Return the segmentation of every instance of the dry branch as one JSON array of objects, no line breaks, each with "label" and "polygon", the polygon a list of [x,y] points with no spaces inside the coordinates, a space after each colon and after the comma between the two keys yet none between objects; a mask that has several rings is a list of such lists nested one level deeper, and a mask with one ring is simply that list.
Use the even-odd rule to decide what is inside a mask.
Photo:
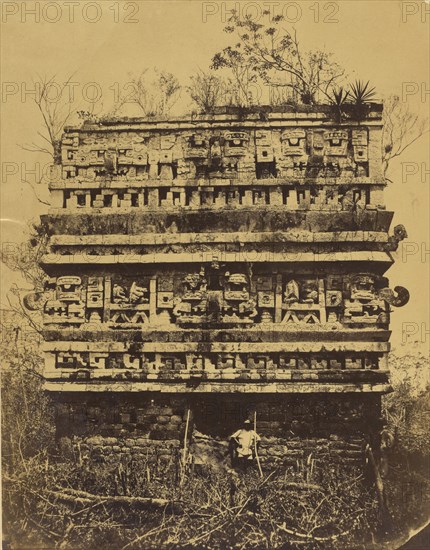
[{"label": "dry branch", "polygon": [[349,531],[346,531],[329,536],[325,537],[320,537],[298,532],[294,530],[286,528],[286,525],[277,525],[277,528],[282,531],[293,536],[310,541],[321,542],[327,542],[336,540],[343,536],[349,535]]},{"label": "dry branch", "polygon": [[160,509],[161,508],[172,507],[176,512],[180,512],[181,510],[179,502],[164,499],[147,497],[111,496],[107,495],[96,495],[82,491],[65,488],[61,488],[61,490],[53,491],[51,490],[45,491],[50,495],[63,502],[77,504],[84,504],[88,505],[98,503],[122,506],[120,505],[136,506]]}]

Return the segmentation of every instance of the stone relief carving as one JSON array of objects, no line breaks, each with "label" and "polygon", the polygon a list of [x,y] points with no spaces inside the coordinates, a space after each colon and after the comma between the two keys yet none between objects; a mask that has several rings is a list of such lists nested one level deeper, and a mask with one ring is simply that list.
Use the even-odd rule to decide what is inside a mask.
[{"label": "stone relief carving", "polygon": [[250,297],[249,286],[249,282],[247,276],[242,273],[230,273],[228,270],[224,275],[224,281],[223,285],[224,289],[223,295],[222,318],[222,322],[236,322],[241,323],[245,322],[252,323],[257,314],[256,304],[255,300]]},{"label": "stone relief carving", "polygon": [[401,286],[394,287],[394,291],[388,288],[384,288],[379,291],[379,297],[384,300],[389,304],[396,307],[401,307],[407,304],[409,300],[410,296],[409,291],[405,288]]},{"label": "stone relief carving", "polygon": [[389,249],[393,251],[396,251],[400,242],[407,238],[408,236],[407,232],[403,224],[399,224],[395,226],[393,231],[393,235],[388,237],[389,245]]},{"label": "stone relief carving", "polygon": [[[246,325],[280,323],[289,326],[339,324],[352,328],[361,325],[373,325],[377,328],[389,324],[389,305],[399,307],[406,304],[409,299],[409,292],[402,287],[395,287],[394,292],[387,287],[387,280],[372,274],[330,275],[314,278],[297,274],[290,278],[288,274],[281,275],[257,274],[250,276],[242,272],[225,271],[209,278],[204,266],[199,271],[182,274],[175,284],[171,272],[132,278],[123,278],[104,276],[63,276],[48,281],[45,292],[28,295],[25,299],[26,305],[33,310],[43,309],[45,323],[49,325],[80,326],[107,323],[110,328],[136,329],[139,325],[158,326],[209,323],[208,328],[215,323]],[[214,287],[214,281],[219,281],[219,285]],[[150,282],[151,276],[154,283],[151,288]]]},{"label": "stone relief carving", "polygon": [[[277,187],[246,184],[211,187],[207,185],[182,187],[168,186],[148,188],[139,187],[99,189],[95,192],[90,189],[68,190],[60,191],[62,198],[60,208],[73,209],[116,209],[136,208],[152,210],[161,206],[162,208],[198,209],[202,207],[219,209],[230,205],[236,208],[254,206],[258,207],[270,205],[295,210],[351,210],[358,207],[362,209],[371,204],[377,205],[380,200],[379,191],[368,186],[351,183],[343,186],[323,185],[319,186],[301,185],[295,187],[284,181]],[[274,173],[277,169],[275,163],[259,162],[258,179],[274,178]],[[222,177],[236,171],[237,166],[219,165]],[[402,238],[396,234],[388,240],[394,247]]]},{"label": "stone relief carving", "polygon": [[316,279],[308,279],[302,278],[299,283],[296,279],[291,279],[286,282],[283,298],[283,304],[284,314],[282,323],[293,323],[318,324],[325,321],[324,300],[324,292],[323,281],[318,282]]},{"label": "stone relief carving", "polygon": [[203,267],[200,272],[186,275],[183,280],[183,287],[182,296],[174,298],[173,314],[179,322],[201,323],[204,320],[207,312],[207,281],[205,277],[205,272]]},{"label": "stone relief carving", "polygon": [[345,301],[345,306],[343,319],[345,323],[349,324],[388,323],[388,313],[384,301],[379,298],[376,289],[376,276],[365,274],[359,274],[350,277],[348,286],[349,290],[349,297]]},{"label": "stone relief carving", "polygon": [[325,130],[308,130],[304,128],[278,129],[257,129],[253,134],[240,128],[224,132],[202,128],[194,133],[179,130],[158,136],[149,132],[130,132],[96,136],[84,131],[64,135],[62,144],[63,178],[68,179],[77,177],[96,179],[101,177],[175,180],[206,177],[236,177],[239,173],[246,179],[263,179],[289,176],[302,177],[368,177],[368,133],[366,128],[344,128]]},{"label": "stone relief carving", "polygon": [[57,278],[54,292],[48,292],[52,297],[46,301],[44,306],[45,322],[73,324],[82,324],[85,320],[85,305],[81,278],[76,276],[63,276]]},{"label": "stone relief carving", "polygon": [[126,284],[122,281],[118,282],[114,280],[111,283],[111,298],[109,306],[109,323],[114,328],[123,328],[130,325],[132,327],[137,324],[149,324],[149,289],[147,285],[135,280]]},{"label": "stone relief carving", "polygon": [[346,353],[345,356],[333,354],[292,354],[278,353],[272,354],[226,353],[220,354],[170,353],[141,353],[77,352],[55,352],[55,369],[75,371],[86,369],[94,371],[100,370],[111,371],[113,377],[117,371],[141,371],[150,377],[162,376],[169,372],[207,373],[205,375],[234,371],[241,376],[249,372],[278,372],[296,370],[303,371],[328,370],[341,372],[347,370],[378,370],[380,367],[378,354],[362,354]]}]

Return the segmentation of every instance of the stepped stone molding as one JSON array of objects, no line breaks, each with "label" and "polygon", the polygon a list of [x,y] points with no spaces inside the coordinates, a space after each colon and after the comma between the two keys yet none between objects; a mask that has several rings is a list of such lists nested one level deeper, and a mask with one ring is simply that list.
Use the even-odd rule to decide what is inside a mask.
[{"label": "stepped stone molding", "polygon": [[311,454],[321,459],[362,462],[365,445],[379,446],[381,396],[390,390],[388,357],[391,312],[409,301],[409,292],[395,282],[393,291],[385,274],[393,262],[392,254],[408,233],[401,224],[390,230],[394,213],[386,210],[384,199],[385,182],[381,161],[382,105],[370,104],[366,120],[337,123],[330,106],[267,109],[245,112],[225,107],[213,114],[162,120],[137,118],[100,120],[65,129],[61,144],[61,163],[52,168],[50,180],[51,208],[41,221],[50,241],[40,264],[47,274],[44,290],[25,297],[26,307],[43,315],[46,389],[56,402],[58,439],[100,461],[114,460],[123,454],[149,457],[162,468],[176,460],[184,443],[186,417],[191,417],[188,446],[197,464],[224,460],[228,435],[257,411],[262,439],[261,456],[264,467],[285,464]]}]

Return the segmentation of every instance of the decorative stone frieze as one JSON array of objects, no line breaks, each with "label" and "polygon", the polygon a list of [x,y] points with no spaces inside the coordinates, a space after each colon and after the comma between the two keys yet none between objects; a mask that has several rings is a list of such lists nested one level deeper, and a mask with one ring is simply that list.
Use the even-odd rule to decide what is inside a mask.
[{"label": "decorative stone frieze", "polygon": [[25,304],[43,313],[46,361],[46,387],[57,402],[59,439],[67,439],[96,460],[111,460],[125,453],[170,461],[184,444],[186,418],[191,419],[187,432],[195,463],[224,461],[227,436],[256,411],[263,463],[270,466],[306,457],[310,453],[325,459],[360,461],[366,442],[378,443],[380,395],[390,390],[387,359],[391,309],[408,303],[409,291],[397,285],[392,291],[385,273],[393,261],[391,253],[408,234],[400,224],[389,234],[393,213],[385,210],[383,192],[385,187],[380,156],[382,106],[374,104],[363,122],[335,122],[328,106],[239,114],[236,110],[173,120],[112,119],[64,129],[61,162],[51,172],[52,209],[41,220],[50,238],[47,253],[40,262],[47,274],[45,292],[27,296]]}]

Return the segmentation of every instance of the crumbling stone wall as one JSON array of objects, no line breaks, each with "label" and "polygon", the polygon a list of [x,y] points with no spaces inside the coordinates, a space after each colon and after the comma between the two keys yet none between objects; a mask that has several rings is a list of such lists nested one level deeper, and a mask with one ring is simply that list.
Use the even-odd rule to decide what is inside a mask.
[{"label": "crumbling stone wall", "polygon": [[196,464],[228,464],[228,438],[245,418],[257,414],[257,428],[262,437],[260,457],[266,466],[297,461],[310,456],[324,460],[362,461],[365,444],[378,445],[380,395],[390,390],[388,364],[390,311],[407,303],[410,293],[396,284],[393,292],[385,275],[400,241],[407,236],[403,225],[390,230],[393,213],[385,210],[383,193],[385,186],[380,155],[383,105],[371,104],[366,119],[358,122],[351,117],[338,121],[329,105],[243,112],[226,109],[207,115],[168,120],[112,119],[65,129],[61,149],[61,163],[53,167],[50,185],[52,206],[42,224],[50,238],[48,250],[41,263],[47,274],[45,292],[26,299],[30,308],[42,310],[44,319],[46,389],[56,398],[58,439],[73,452],[100,461],[126,456],[176,464],[184,442],[186,423],[190,417],[187,443]]},{"label": "crumbling stone wall", "polygon": [[260,455],[262,464],[268,467],[279,465],[294,465],[297,461],[310,457],[316,460],[335,461],[363,464],[365,444],[377,442],[379,426],[379,398],[357,396],[292,395],[288,397],[268,395],[200,396],[174,396],[119,394],[95,398],[76,394],[56,395],[57,425],[57,437],[63,447],[71,446],[84,458],[97,461],[115,461],[125,456],[139,461],[172,466],[179,458],[184,442],[188,412],[189,420],[187,445],[194,464],[214,467],[229,466],[229,438],[245,419],[257,417],[257,430],[261,437]]}]

